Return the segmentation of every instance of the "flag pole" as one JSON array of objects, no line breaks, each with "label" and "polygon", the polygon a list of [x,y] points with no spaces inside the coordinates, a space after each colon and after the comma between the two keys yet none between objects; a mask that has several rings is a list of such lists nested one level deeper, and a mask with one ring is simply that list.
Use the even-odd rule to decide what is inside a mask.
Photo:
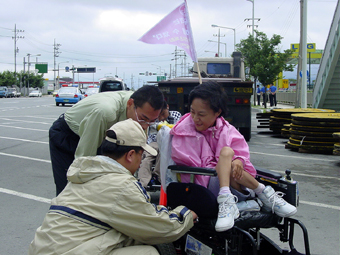
[{"label": "flag pole", "polygon": [[197,71],[199,80],[199,84],[202,84],[202,80],[201,73],[199,67],[198,62],[194,62],[196,66]]}]

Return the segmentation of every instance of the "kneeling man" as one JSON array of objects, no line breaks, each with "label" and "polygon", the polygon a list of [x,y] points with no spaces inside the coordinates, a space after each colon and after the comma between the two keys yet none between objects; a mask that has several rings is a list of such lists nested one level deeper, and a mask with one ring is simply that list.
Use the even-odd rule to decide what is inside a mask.
[{"label": "kneeling man", "polygon": [[146,136],[140,124],[132,119],[128,119],[117,123],[107,130],[105,139],[102,144],[102,156],[95,156],[81,157],[74,160],[67,173],[68,183],[64,190],[51,202],[51,206],[41,226],[37,230],[34,238],[29,248],[29,255],[38,254],[79,254],[84,255],[105,254],[158,254],[157,250],[149,245],[173,242],[184,234],[192,227],[197,215],[184,206],[180,206],[171,211],[162,206],[151,204],[150,197],[134,176],[134,174],[139,167],[144,150],[156,156],[157,152],[146,143]]}]

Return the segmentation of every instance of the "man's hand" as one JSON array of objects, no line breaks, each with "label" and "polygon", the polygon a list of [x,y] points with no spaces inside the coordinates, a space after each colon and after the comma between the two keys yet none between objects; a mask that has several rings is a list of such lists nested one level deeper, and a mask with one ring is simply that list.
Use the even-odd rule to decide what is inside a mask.
[{"label": "man's hand", "polygon": [[197,214],[193,211],[191,211],[192,215],[193,215],[193,219],[194,223],[198,222],[198,218]]}]

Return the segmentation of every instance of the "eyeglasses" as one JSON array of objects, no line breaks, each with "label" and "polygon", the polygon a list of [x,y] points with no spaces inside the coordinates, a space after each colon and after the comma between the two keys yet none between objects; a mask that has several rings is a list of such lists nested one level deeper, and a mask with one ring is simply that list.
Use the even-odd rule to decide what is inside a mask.
[{"label": "eyeglasses", "polygon": [[157,118],[155,121],[149,122],[142,119],[139,119],[137,113],[136,109],[138,108],[136,106],[135,108],[135,112],[137,120],[140,124],[145,124],[150,126],[151,125],[155,124],[159,122],[159,121]]}]

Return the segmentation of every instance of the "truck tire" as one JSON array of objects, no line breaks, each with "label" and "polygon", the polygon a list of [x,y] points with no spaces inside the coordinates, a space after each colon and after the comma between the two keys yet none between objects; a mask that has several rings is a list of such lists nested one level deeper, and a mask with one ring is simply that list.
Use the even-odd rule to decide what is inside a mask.
[{"label": "truck tire", "polygon": [[163,244],[158,244],[153,246],[156,248],[160,255],[176,255],[177,253],[175,248],[173,244],[174,243],[167,243]]},{"label": "truck tire", "polygon": [[60,103],[56,102],[56,106],[59,106],[59,104]]}]

